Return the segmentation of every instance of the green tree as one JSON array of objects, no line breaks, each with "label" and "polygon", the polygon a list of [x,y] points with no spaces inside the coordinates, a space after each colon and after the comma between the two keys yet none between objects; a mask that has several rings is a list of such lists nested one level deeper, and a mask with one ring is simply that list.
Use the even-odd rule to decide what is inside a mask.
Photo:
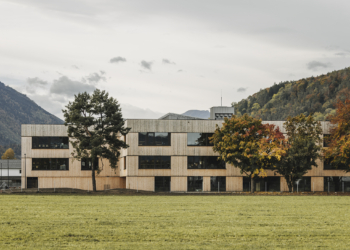
[{"label": "green tree", "polygon": [[99,174],[100,170],[94,163],[96,158],[100,158],[102,164],[102,158],[109,159],[110,167],[116,170],[121,148],[126,148],[129,146],[123,141],[118,139],[118,135],[125,135],[129,132],[130,128],[125,128],[120,107],[116,99],[108,96],[107,92],[96,89],[92,95],[85,92],[75,95],[75,100],[69,103],[63,111],[65,120],[65,124],[68,128],[68,135],[71,139],[70,141],[74,149],[71,155],[76,159],[80,160],[83,158],[91,158],[92,166],[92,181],[93,191],[96,191],[96,186],[95,171]]},{"label": "green tree", "polygon": [[324,155],[326,159],[330,160],[331,165],[336,168],[340,166],[345,166],[345,171],[348,172],[350,171],[350,92],[346,96],[345,100],[338,99],[336,106],[336,114],[330,116],[331,120],[331,123],[333,126],[330,131],[331,133],[329,137],[328,146],[324,151]]},{"label": "green tree", "polygon": [[284,138],[282,133],[274,125],[262,124],[262,121],[244,114],[244,115],[240,117],[234,116],[230,119],[226,119],[221,128],[217,127],[215,132],[211,140],[214,144],[213,148],[214,152],[218,152],[220,154],[219,158],[224,161],[239,168],[242,174],[244,173],[251,178],[251,192],[254,192],[255,188],[254,179],[266,176],[264,169],[269,168],[275,164],[279,160],[284,151],[279,149],[281,144],[279,141]]},{"label": "green tree", "polygon": [[15,159],[15,154],[12,148],[10,148],[6,150],[2,156],[1,159]]},{"label": "green tree", "polygon": [[322,142],[321,138],[322,130],[320,122],[315,121],[314,117],[310,115],[306,117],[303,113],[301,115],[294,117],[288,117],[286,122],[284,124],[287,134],[287,140],[285,140],[286,152],[281,159],[276,165],[276,171],[284,177],[288,186],[289,192],[293,192],[293,184],[304,175],[307,171],[312,169],[313,166],[317,167],[316,159],[321,159],[321,154]]}]

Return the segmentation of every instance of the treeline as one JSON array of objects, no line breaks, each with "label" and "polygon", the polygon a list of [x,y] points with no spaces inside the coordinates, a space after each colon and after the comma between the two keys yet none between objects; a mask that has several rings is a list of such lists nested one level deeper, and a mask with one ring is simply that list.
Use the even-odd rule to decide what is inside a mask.
[{"label": "treeline", "polygon": [[335,104],[339,98],[343,98],[345,93],[350,91],[350,67],[342,70],[336,71],[316,77],[312,77],[295,81],[288,81],[273,85],[272,87],[261,90],[255,94],[237,103],[231,103],[235,107],[236,115],[240,116],[246,114],[255,118],[260,118],[264,120],[286,120],[288,116],[296,116],[300,114],[308,115],[312,114],[316,120],[327,120],[327,116],[335,114]]}]

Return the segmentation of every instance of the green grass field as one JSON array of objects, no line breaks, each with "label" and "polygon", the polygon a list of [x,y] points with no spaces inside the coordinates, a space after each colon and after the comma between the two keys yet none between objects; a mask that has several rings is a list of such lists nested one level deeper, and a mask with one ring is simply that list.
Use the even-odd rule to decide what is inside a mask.
[{"label": "green grass field", "polygon": [[302,248],[306,249],[321,248],[350,249],[350,197],[324,196],[164,196],[116,196],[42,195],[0,195],[0,203],[0,230],[0,249],[15,248],[73,248],[118,249],[250,249]]}]

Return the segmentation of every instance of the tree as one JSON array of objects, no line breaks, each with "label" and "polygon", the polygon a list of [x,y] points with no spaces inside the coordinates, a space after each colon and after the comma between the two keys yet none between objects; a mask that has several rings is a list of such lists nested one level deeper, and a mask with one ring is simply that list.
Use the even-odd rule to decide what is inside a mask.
[{"label": "tree", "polygon": [[8,148],[2,156],[1,159],[15,159],[15,154],[13,150],[11,149],[13,148],[9,148],[9,150]]},{"label": "tree", "polygon": [[226,118],[221,128],[217,127],[215,132],[211,140],[214,145],[213,150],[220,154],[219,158],[224,161],[239,168],[242,174],[244,173],[251,178],[251,192],[255,191],[254,179],[260,176],[266,176],[264,169],[269,168],[276,163],[284,152],[280,147],[280,141],[284,138],[282,133],[274,125],[262,124],[262,121],[244,114],[242,117],[232,116],[231,120]]},{"label": "tree", "polygon": [[331,165],[336,168],[340,166],[345,166],[345,171],[348,172],[350,171],[350,94],[348,93],[343,101],[339,98],[336,104],[336,111],[335,115],[330,115],[330,121],[333,126],[330,130],[330,134],[328,144],[328,148],[324,149],[324,154],[325,158],[329,160]]},{"label": "tree", "polygon": [[68,135],[71,139],[70,142],[74,149],[71,155],[76,159],[80,160],[83,158],[87,158],[91,159],[92,167],[92,181],[93,191],[96,191],[96,186],[95,171],[99,174],[100,168],[94,164],[96,159],[100,158],[102,164],[102,158],[108,159],[111,168],[116,169],[120,154],[120,149],[129,147],[124,141],[118,139],[119,134],[125,135],[129,132],[130,128],[125,128],[120,107],[116,99],[108,96],[107,92],[96,89],[92,95],[85,92],[75,95],[75,100],[69,103],[63,111],[65,119],[65,124],[68,128]]},{"label": "tree", "polygon": [[288,117],[284,125],[287,132],[287,140],[285,140],[285,144],[286,154],[283,155],[281,159],[276,165],[276,171],[284,177],[288,186],[289,192],[293,192],[293,183],[304,175],[307,171],[312,169],[312,166],[318,167],[317,166],[316,160],[321,158],[321,147],[322,149],[321,138],[322,130],[320,122],[316,121],[312,115],[306,116],[303,114],[295,117]]}]

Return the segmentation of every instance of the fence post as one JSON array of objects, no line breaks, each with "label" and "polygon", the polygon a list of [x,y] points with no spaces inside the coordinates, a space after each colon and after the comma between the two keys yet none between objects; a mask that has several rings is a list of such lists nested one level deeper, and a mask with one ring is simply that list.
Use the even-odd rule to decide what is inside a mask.
[{"label": "fence post", "polygon": [[220,191],[220,182],[218,182],[218,194]]}]

